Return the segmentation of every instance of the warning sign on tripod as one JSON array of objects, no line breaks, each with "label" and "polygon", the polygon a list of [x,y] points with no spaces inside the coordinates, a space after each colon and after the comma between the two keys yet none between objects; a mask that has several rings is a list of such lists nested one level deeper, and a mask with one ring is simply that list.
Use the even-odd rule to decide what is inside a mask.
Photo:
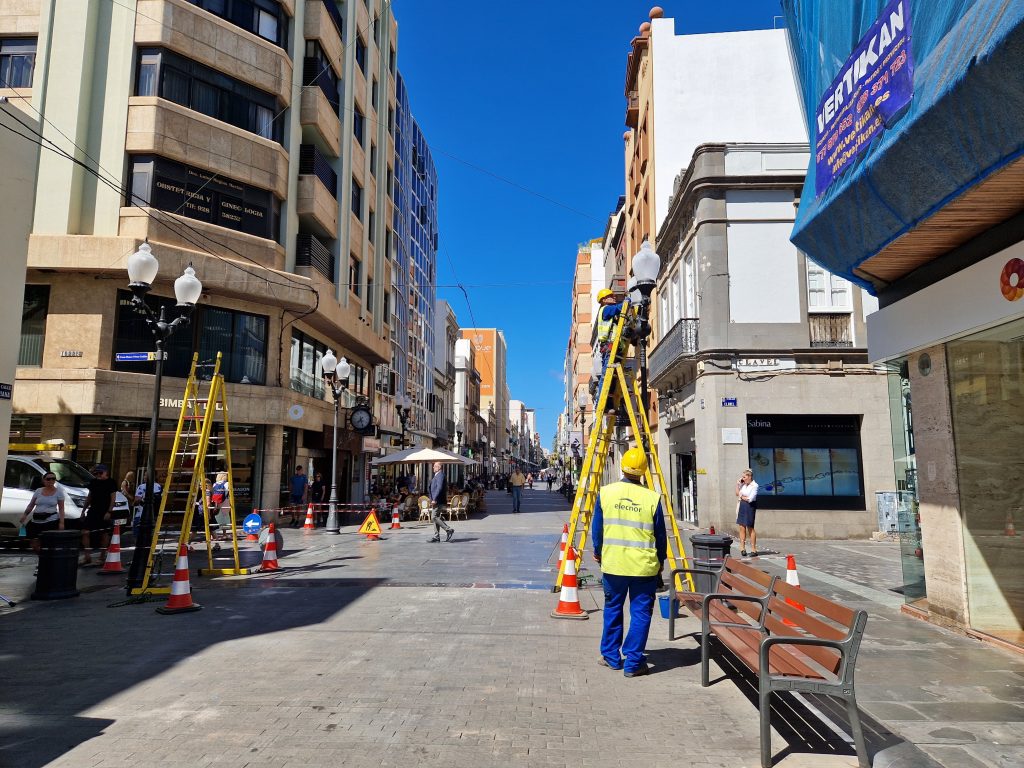
[{"label": "warning sign on tripod", "polygon": [[371,511],[364,520],[358,532],[359,534],[366,535],[368,540],[379,540],[381,532],[380,525],[375,512]]}]

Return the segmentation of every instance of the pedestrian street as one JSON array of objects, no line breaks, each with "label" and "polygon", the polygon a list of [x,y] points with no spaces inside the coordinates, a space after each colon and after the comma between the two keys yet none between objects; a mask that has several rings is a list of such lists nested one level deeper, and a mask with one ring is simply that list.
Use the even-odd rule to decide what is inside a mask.
[{"label": "pedestrian street", "polygon": [[[341,535],[286,530],[279,573],[214,579],[192,577],[193,597],[203,610],[176,616],[158,616],[151,603],[118,606],[124,591],[91,571],[80,569],[80,598],[40,603],[27,601],[0,614],[0,642],[6,663],[0,726],[0,764],[13,767],[216,766],[580,766],[758,766],[757,709],[748,678],[713,664],[712,687],[700,688],[698,644],[690,637],[666,641],[666,622],[656,612],[647,649],[652,674],[633,680],[597,664],[603,596],[592,579],[598,568],[586,557],[579,600],[590,621],[561,621],[548,617],[558,597],[551,592],[561,527],[570,514],[567,502],[556,492],[526,490],[521,514],[511,515],[511,498],[504,492],[488,492],[486,512],[457,522],[451,543],[429,543],[432,525],[410,521],[374,542],[354,534],[359,522],[346,520]],[[950,733],[932,754],[967,755],[965,736],[984,727],[1002,733],[1004,754],[1021,755],[1020,708],[1005,696],[1024,682],[1024,664],[900,614],[890,606],[863,598],[884,591],[835,578],[829,590],[872,611],[858,677],[861,706],[872,747],[930,759],[872,713],[901,720],[915,741],[934,741],[933,731]],[[777,766],[856,766],[852,749],[827,728],[782,719],[772,737]],[[907,703],[920,680],[943,674],[943,657],[970,671],[971,707],[994,722],[952,725],[940,721],[965,719],[969,708],[935,685]],[[0,585],[7,592],[25,576],[17,554],[4,553]],[[813,542],[834,554],[831,560],[856,559],[869,543]],[[891,557],[892,545],[880,544],[872,556]],[[692,618],[681,621],[682,632],[692,633],[698,626]],[[762,567],[777,570],[780,560],[768,555]],[[57,640],[63,652],[37,653]],[[928,642],[934,658],[920,652]]]}]

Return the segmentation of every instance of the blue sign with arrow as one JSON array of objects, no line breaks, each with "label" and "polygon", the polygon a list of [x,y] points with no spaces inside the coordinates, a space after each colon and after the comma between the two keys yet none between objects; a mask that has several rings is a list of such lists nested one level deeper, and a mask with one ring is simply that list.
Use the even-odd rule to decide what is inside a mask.
[{"label": "blue sign with arrow", "polygon": [[258,534],[262,526],[262,521],[261,516],[255,513],[251,513],[244,518],[242,526],[243,532],[248,535]]}]

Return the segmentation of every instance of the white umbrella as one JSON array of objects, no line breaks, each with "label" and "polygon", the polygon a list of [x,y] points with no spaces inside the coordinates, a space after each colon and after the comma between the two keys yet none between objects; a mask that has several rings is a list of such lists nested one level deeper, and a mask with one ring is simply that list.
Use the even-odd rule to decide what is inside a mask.
[{"label": "white umbrella", "polygon": [[439,462],[443,464],[450,464],[473,465],[477,463],[475,460],[442,450],[424,447],[414,447],[383,457],[376,458],[370,461],[372,465],[411,463],[428,463]]}]

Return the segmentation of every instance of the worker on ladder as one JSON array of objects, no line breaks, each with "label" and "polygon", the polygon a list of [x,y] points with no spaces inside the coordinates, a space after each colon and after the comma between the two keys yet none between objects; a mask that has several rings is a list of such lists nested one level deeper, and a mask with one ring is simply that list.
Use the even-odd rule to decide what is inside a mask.
[{"label": "worker on ladder", "polygon": [[597,298],[599,306],[597,328],[597,343],[602,359],[602,366],[601,371],[602,377],[607,366],[615,324],[622,309],[622,302],[617,302],[612,289],[605,288],[598,291]]},{"label": "worker on ladder", "polygon": [[[616,670],[623,669],[627,678],[648,674],[644,653],[649,632],[658,580],[667,552],[667,535],[660,494],[643,486],[642,482],[648,470],[647,456],[642,448],[634,447],[626,451],[621,461],[622,480],[601,487],[594,507],[593,520],[594,558],[601,565],[605,595],[604,624],[601,645],[601,664]],[[628,634],[623,639],[624,607],[628,595],[630,618]]]}]

